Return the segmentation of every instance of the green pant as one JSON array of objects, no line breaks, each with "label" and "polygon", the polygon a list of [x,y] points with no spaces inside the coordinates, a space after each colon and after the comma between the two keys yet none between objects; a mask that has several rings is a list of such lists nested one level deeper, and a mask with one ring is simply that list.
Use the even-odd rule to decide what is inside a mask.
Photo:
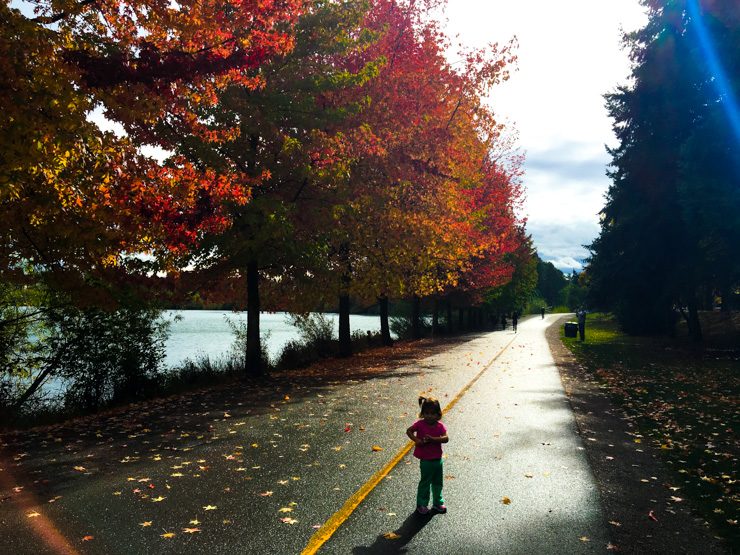
[{"label": "green pant", "polygon": [[421,478],[418,486],[417,495],[417,506],[427,506],[429,502],[430,490],[431,485],[432,499],[432,503],[437,506],[445,504],[442,496],[443,480],[443,466],[442,459],[436,459],[434,460],[420,460]]}]

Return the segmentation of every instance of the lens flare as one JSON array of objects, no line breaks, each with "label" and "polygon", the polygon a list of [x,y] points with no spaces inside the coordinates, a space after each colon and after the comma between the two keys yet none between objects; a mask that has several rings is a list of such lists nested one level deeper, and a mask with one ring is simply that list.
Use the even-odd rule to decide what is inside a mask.
[{"label": "lens flare", "polygon": [[740,143],[740,113],[736,97],[717,53],[714,47],[712,38],[705,24],[701,14],[698,0],[688,0],[687,7],[700,47],[709,67],[709,70],[722,105],[727,113],[728,120],[738,143]]}]

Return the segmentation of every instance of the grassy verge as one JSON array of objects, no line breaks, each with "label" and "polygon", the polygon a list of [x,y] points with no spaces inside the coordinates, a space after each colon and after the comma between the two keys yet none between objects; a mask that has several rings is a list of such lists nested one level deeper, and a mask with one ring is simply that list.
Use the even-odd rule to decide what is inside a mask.
[{"label": "grassy verge", "polygon": [[581,363],[597,378],[600,385],[623,409],[636,426],[633,440],[637,443],[651,444],[660,452],[667,467],[675,474],[676,499],[687,498],[716,530],[733,544],[739,541],[740,491],[737,485],[737,466],[740,449],[737,436],[739,420],[737,407],[740,394],[740,350],[701,348],[690,345],[682,338],[631,337],[620,332],[615,320],[610,315],[590,314],[587,321],[585,342],[563,337],[563,341]]}]

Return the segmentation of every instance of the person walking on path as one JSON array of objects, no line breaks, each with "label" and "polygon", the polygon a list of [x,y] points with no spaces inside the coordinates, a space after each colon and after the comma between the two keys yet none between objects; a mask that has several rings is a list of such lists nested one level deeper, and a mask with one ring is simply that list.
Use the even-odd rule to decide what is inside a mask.
[{"label": "person walking on path", "polygon": [[425,516],[430,511],[428,507],[431,486],[433,510],[439,513],[443,513],[447,511],[442,494],[443,482],[442,444],[449,441],[446,428],[441,421],[442,413],[439,401],[435,398],[419,396],[420,418],[406,430],[406,434],[415,443],[414,456],[420,460],[421,478],[417,490],[417,512]]},{"label": "person walking on path", "polygon": [[516,334],[517,331],[518,317],[518,313],[519,312],[515,311],[512,314],[512,324],[513,330]]},{"label": "person walking on path", "polygon": [[580,341],[585,341],[586,312],[584,308],[582,307],[578,310],[577,314],[578,330],[580,338]]},{"label": "person walking on path", "polygon": [[541,308],[541,319],[544,319],[546,309],[543,305]]}]

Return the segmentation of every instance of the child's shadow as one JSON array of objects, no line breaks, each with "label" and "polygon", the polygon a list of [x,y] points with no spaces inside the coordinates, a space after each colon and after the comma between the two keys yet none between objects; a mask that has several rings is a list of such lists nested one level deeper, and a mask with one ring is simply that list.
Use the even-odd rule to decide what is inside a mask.
[{"label": "child's shadow", "polygon": [[401,527],[392,532],[399,537],[395,539],[390,539],[383,535],[378,536],[373,544],[369,546],[360,546],[356,547],[352,550],[353,555],[371,555],[400,554],[408,552],[405,547],[413,538],[413,537],[427,525],[433,517],[435,513],[432,511],[426,515],[422,515],[414,511],[409,515],[401,526]]}]

